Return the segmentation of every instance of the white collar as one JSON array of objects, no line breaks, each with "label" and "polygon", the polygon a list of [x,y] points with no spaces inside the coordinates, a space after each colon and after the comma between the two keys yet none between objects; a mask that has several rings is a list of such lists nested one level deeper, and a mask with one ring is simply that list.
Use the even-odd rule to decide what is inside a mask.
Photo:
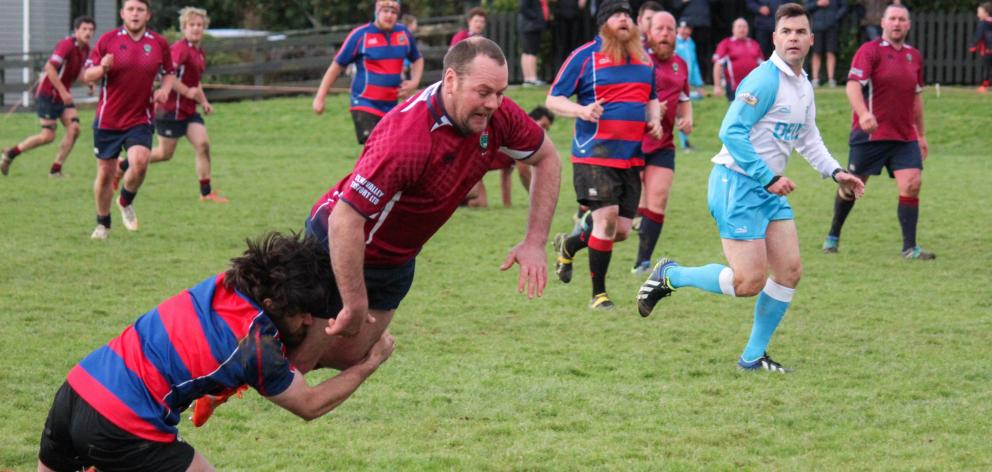
[{"label": "white collar", "polygon": [[805,70],[803,70],[801,75],[795,73],[791,66],[786,63],[778,54],[777,51],[773,51],[769,58],[770,61],[780,70],[790,77],[797,78],[806,78],[807,74]]}]

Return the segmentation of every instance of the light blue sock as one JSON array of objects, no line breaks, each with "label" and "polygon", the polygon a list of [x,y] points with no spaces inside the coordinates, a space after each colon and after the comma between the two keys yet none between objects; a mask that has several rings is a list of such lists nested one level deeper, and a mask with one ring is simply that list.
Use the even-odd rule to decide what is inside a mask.
[{"label": "light blue sock", "polygon": [[679,131],[678,134],[680,141],[680,148],[685,150],[686,146],[687,136],[681,131]]},{"label": "light blue sock", "polygon": [[741,358],[745,362],[753,362],[764,355],[770,340],[777,327],[784,316],[791,302],[795,289],[783,286],[769,278],[764,288],[757,298],[754,311],[754,322],[750,337]]},{"label": "light blue sock", "polygon": [[733,284],[733,272],[729,267],[719,264],[709,264],[701,267],[691,267],[675,266],[668,269],[667,274],[672,288],[679,288],[687,286],[702,289],[717,294],[735,296]]}]

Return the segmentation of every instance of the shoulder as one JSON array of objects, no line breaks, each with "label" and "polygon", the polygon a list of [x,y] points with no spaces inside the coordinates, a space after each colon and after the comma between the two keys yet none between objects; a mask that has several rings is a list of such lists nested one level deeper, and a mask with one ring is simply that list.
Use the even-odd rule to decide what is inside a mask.
[{"label": "shoulder", "polygon": [[772,61],[766,61],[755,68],[753,72],[746,76],[737,89],[763,98],[768,97],[772,99],[777,95],[782,73]]}]

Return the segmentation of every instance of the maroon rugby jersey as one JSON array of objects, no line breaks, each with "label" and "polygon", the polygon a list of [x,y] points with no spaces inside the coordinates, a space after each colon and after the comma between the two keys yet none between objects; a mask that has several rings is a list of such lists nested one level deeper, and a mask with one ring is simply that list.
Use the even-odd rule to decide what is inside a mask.
[{"label": "maroon rugby jersey", "polygon": [[645,132],[642,142],[642,151],[647,154],[660,149],[674,149],[673,136],[676,112],[679,104],[690,100],[689,94],[690,90],[688,82],[688,67],[685,61],[674,53],[669,59],[661,60],[655,54],[650,54],[654,65],[655,85],[658,98],[661,103],[665,104],[666,108],[661,121],[663,132],[661,139],[656,139]]},{"label": "maroon rugby jersey", "polygon": [[[171,47],[171,56],[177,76],[177,80],[182,82],[186,87],[199,87],[205,67],[205,53],[200,47],[192,45],[189,41],[183,39],[174,43]],[[175,114],[177,120],[184,120],[195,114],[197,104],[194,100],[184,97],[173,89],[166,103],[160,107],[170,114]]]},{"label": "maroon rugby jersey", "polygon": [[[67,90],[72,84],[78,77],[89,53],[89,46],[76,40],[73,36],[69,36],[58,42],[48,61],[57,70],[60,81]],[[51,97],[54,103],[61,103],[62,99],[47,76],[43,74],[35,96]]]},{"label": "maroon rugby jersey", "polygon": [[722,62],[724,65],[724,72],[728,88],[735,90],[742,80],[764,60],[764,56],[757,41],[750,38],[739,39],[732,37],[724,38],[718,45],[713,57],[713,63]]},{"label": "maroon rugby jersey", "polygon": [[155,80],[159,73],[175,74],[168,43],[165,38],[147,29],[140,39],[136,41],[130,37],[125,27],[121,27],[103,34],[93,49],[87,62],[87,67],[98,65],[104,55],[113,54],[114,62],[110,70],[105,74],[97,107],[95,128],[111,130],[124,130],[141,124],[151,124],[153,107],[153,89]]},{"label": "maroon rugby jersey", "polygon": [[904,43],[900,49],[894,48],[887,40],[878,39],[862,44],[852,61],[848,77],[861,83],[867,107],[876,118],[879,127],[871,134],[866,133],[860,128],[858,114],[853,114],[850,143],[854,144],[871,141],[892,140],[901,141],[914,141],[918,139],[915,124],[915,116],[912,110],[916,95],[921,92],[924,84],[922,54],[916,49]]},{"label": "maroon rugby jersey", "polygon": [[401,265],[414,258],[428,240],[451,216],[475,184],[485,173],[510,157],[519,160],[530,158],[544,142],[545,133],[515,102],[505,97],[483,132],[464,135],[453,126],[442,101],[438,82],[389,111],[374,129],[353,171],[317,201],[311,212],[311,219],[326,219],[335,204],[342,200],[368,219],[364,228],[366,237],[365,264],[372,267],[385,267]]}]

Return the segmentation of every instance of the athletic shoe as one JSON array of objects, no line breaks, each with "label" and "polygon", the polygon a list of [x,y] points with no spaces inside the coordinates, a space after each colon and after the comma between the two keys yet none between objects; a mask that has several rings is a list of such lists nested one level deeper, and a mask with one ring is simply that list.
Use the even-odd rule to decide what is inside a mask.
[{"label": "athletic shoe", "polygon": [[0,155],[0,172],[3,176],[7,176],[9,174],[9,170],[12,163],[12,159],[8,156],[6,148]]},{"label": "athletic shoe", "polygon": [[822,246],[823,253],[828,254],[834,254],[838,253],[839,249],[839,237],[830,236],[828,235],[825,240]]},{"label": "athletic shoe", "polygon": [[837,87],[837,83],[836,80],[832,79],[830,79],[827,84],[829,88],[835,88]]},{"label": "athletic shoe", "polygon": [[138,231],[139,227],[139,223],[133,205],[123,206],[121,205],[119,200],[117,200],[117,205],[119,208],[125,228],[130,231]]},{"label": "athletic shoe", "polygon": [[570,283],[572,276],[572,259],[570,255],[566,257],[564,245],[567,236],[563,233],[559,233],[555,235],[554,243],[554,247],[557,258],[555,268],[555,272],[560,280],[564,283]]},{"label": "athletic shoe", "polygon": [[228,198],[219,195],[215,192],[208,193],[210,194],[200,196],[200,201],[209,201],[217,203],[227,203],[229,202]]},{"label": "athletic shoe", "polygon": [[96,240],[106,240],[109,236],[110,228],[107,227],[99,223],[91,234],[91,239]]},{"label": "athletic shoe", "polygon": [[914,247],[906,250],[901,253],[901,254],[904,259],[911,260],[932,260],[936,258],[936,254],[931,252],[926,251],[920,246],[918,245]]},{"label": "athletic shoe", "polygon": [[236,394],[241,399],[243,396],[242,392],[248,388],[245,386],[241,386],[234,389],[229,389],[218,395],[206,395],[197,399],[194,404],[192,416],[190,418],[195,427],[200,427],[208,420],[217,407],[225,402],[232,396]]},{"label": "athletic shoe", "polygon": [[638,276],[642,276],[650,274],[651,268],[650,261],[642,261],[642,262],[634,266],[631,271],[631,274]]},{"label": "athletic shoe", "polygon": [[589,309],[608,311],[615,309],[615,304],[611,301],[607,293],[603,292],[598,294],[593,297],[589,305]]},{"label": "athletic shoe", "polygon": [[648,317],[657,303],[663,298],[669,296],[674,290],[670,285],[667,275],[667,270],[678,265],[676,262],[666,258],[662,258],[656,264],[649,277],[642,285],[637,296],[638,313],[643,317]]},{"label": "athletic shoe", "polygon": [[527,81],[522,82],[522,86],[526,88],[533,87],[537,87],[549,85],[545,82],[539,79],[535,79],[537,80]]},{"label": "athletic shoe", "polygon": [[56,171],[58,172],[51,172],[47,175],[51,178],[56,179],[61,179],[67,176],[60,171]]},{"label": "athletic shoe", "polygon": [[742,358],[737,362],[738,370],[747,372],[764,370],[765,371],[780,373],[788,373],[792,372],[792,369],[787,368],[771,359],[767,352],[762,357],[752,362],[745,362]]}]

